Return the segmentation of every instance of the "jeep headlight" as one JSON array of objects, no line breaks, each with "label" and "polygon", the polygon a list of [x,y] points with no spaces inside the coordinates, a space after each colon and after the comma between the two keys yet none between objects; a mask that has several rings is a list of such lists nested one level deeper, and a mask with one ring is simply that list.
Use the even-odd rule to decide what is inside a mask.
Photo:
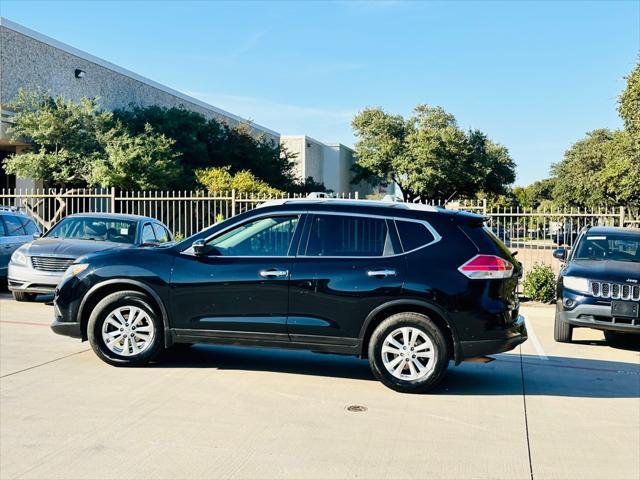
[{"label": "jeep headlight", "polygon": [[588,279],[579,277],[569,276],[565,276],[563,279],[563,286],[568,289],[574,291],[582,293],[589,293],[589,283]]},{"label": "jeep headlight", "polygon": [[63,276],[62,279],[66,279],[77,275],[89,267],[89,264],[83,263],[79,263],[81,264],[72,264],[72,265],[68,267]]},{"label": "jeep headlight", "polygon": [[27,263],[27,257],[24,252],[20,250],[22,249],[18,249],[13,252],[13,253],[11,257],[11,262],[12,262],[19,265],[26,265]]}]

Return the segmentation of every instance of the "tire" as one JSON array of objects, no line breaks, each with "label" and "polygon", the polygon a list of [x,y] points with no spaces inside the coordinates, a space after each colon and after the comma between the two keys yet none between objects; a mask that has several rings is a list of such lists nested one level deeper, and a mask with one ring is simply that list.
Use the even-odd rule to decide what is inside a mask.
[{"label": "tire", "polygon": [[[149,298],[145,295],[136,291],[123,291],[109,294],[95,306],[88,321],[87,334],[92,349],[100,359],[111,365],[124,367],[129,366],[141,366],[153,360],[163,349],[164,327],[161,317],[152,307]],[[105,339],[110,339],[109,347]]]},{"label": "tire", "polygon": [[554,338],[556,342],[563,343],[571,343],[572,339],[573,330],[573,326],[564,321],[559,317],[558,310],[556,309],[555,319],[554,324]]},{"label": "tire", "polygon": [[23,292],[13,291],[12,293],[15,300],[19,302],[31,302],[35,301],[37,294],[33,293]]},{"label": "tire", "polygon": [[[377,379],[393,390],[404,393],[423,393],[435,387],[442,379],[448,367],[449,357],[446,340],[440,329],[425,315],[412,312],[393,314],[378,325],[371,337],[368,348],[368,355],[371,369]],[[400,350],[392,345],[404,345],[408,350]],[[416,350],[415,354],[411,354],[412,342],[412,337]],[[426,373],[421,373],[418,366],[426,369]],[[413,355],[409,359],[403,352]],[[392,352],[401,352],[397,356]],[[400,367],[404,361],[406,366]],[[426,355],[430,350],[431,356]],[[402,369],[396,374],[398,368]],[[395,344],[390,343],[390,338]]]}]

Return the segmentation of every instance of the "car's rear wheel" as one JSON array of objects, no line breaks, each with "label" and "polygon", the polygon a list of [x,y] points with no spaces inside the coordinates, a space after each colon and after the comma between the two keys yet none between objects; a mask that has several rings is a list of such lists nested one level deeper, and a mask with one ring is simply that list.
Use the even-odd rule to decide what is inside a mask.
[{"label": "car's rear wheel", "polygon": [[35,301],[37,294],[33,293],[23,292],[13,291],[12,293],[15,300],[19,302],[31,302]]},{"label": "car's rear wheel", "polygon": [[87,328],[88,339],[94,352],[104,361],[115,366],[137,366],[145,364],[154,359],[163,348],[163,324],[161,319],[151,306],[151,302],[146,295],[136,291],[123,291],[108,295],[96,305],[91,314]]},{"label": "car's rear wheel", "polygon": [[573,326],[562,320],[559,315],[557,308],[556,307],[556,311],[554,325],[554,337],[555,341],[562,343],[570,343],[572,340]]},{"label": "car's rear wheel", "polygon": [[374,331],[369,343],[368,354],[371,368],[376,378],[388,387],[394,390],[405,393],[418,393],[425,392],[435,387],[443,377],[448,367],[447,343],[440,329],[425,315],[417,313],[409,312],[395,314],[383,321]]}]

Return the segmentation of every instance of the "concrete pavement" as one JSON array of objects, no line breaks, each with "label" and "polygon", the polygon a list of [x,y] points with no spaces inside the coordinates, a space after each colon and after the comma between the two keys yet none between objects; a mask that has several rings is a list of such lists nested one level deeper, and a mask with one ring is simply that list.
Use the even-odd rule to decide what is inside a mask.
[{"label": "concrete pavement", "polygon": [[[431,395],[401,395],[374,381],[366,362],[347,357],[300,352],[198,345],[183,353],[173,353],[149,368],[118,369],[100,362],[86,343],[54,335],[48,328],[52,308],[42,304],[17,304],[4,293],[0,298],[0,478],[464,478],[547,479],[568,478],[636,479],[640,478],[640,353],[606,346],[599,332],[576,330],[579,343],[568,345],[552,342],[552,308],[543,305],[523,308],[535,337],[514,352],[497,356],[497,360],[488,364],[467,363],[451,369],[439,390]],[[367,410],[353,413],[346,408],[355,404]]]}]

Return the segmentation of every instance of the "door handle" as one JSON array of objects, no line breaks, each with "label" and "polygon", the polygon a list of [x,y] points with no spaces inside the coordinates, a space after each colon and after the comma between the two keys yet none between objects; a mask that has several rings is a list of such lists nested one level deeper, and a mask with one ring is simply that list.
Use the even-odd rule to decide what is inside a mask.
[{"label": "door handle", "polygon": [[369,270],[366,274],[370,277],[379,277],[384,278],[391,277],[395,277],[397,274],[396,270],[392,269],[381,269],[379,270]]},{"label": "door handle", "polygon": [[267,270],[262,270],[259,272],[260,276],[264,278],[283,277],[287,276],[290,272],[287,270],[269,269]]}]

